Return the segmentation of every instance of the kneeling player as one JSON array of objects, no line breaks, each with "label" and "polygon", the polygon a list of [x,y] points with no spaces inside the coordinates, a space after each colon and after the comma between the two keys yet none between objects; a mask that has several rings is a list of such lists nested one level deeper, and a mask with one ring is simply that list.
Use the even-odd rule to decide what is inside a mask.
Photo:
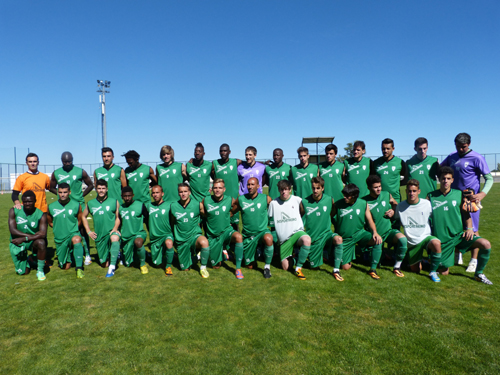
[{"label": "kneeling player", "polygon": [[309,254],[309,260],[312,267],[320,267],[323,263],[323,254],[325,250],[329,256],[331,249],[334,245],[334,267],[337,271],[332,273],[336,280],[343,281],[338,270],[342,259],[343,247],[342,237],[331,231],[333,198],[324,194],[324,178],[315,176],[312,180],[312,188],[313,194],[301,201],[301,214],[304,220],[306,233],[311,237],[311,248]]},{"label": "kneeling player", "polygon": [[393,272],[397,277],[404,277],[404,274],[400,271],[401,264],[407,252],[407,239],[399,230],[391,228],[391,219],[394,215],[397,203],[390,193],[386,191],[382,191],[381,180],[378,175],[370,175],[366,182],[370,193],[363,198],[367,203],[378,232],[384,242],[390,246],[395,245],[395,250],[396,260],[394,265]]},{"label": "kneeling player", "polygon": [[[454,180],[454,170],[450,167],[442,167],[439,172],[440,189],[432,192],[428,195],[432,208],[431,225],[432,223],[433,234],[441,240],[441,274],[446,275],[449,273],[449,267],[454,266],[454,256],[455,248],[458,248],[462,253],[479,247],[478,262],[475,273],[476,280],[491,286],[492,282],[487,279],[483,271],[490,257],[491,245],[489,241],[483,238],[476,236],[472,227],[472,220],[469,212],[463,210],[462,205],[462,191],[450,188]],[[463,223],[465,223],[465,232],[463,229]]]},{"label": "kneeling player", "polygon": [[[95,241],[99,260],[102,267],[108,267],[108,271],[106,277],[112,277],[114,274],[118,255],[120,248],[120,234],[118,230],[120,223],[118,215],[119,209],[119,204],[116,198],[108,197],[108,183],[101,179],[96,182],[97,197],[87,203],[82,216],[83,225],[88,235]],[[91,232],[87,218],[89,213],[92,215],[94,224],[94,231]]]},{"label": "kneeling player", "polygon": [[420,272],[421,266],[424,248],[430,256],[431,261],[429,277],[435,282],[441,282],[437,274],[437,270],[441,261],[441,242],[438,238],[431,235],[429,220],[432,210],[429,200],[419,198],[420,191],[419,186],[419,181],[415,179],[411,179],[407,185],[407,200],[399,203],[396,209],[396,218],[400,219],[402,224],[405,229],[405,234],[408,240],[408,248],[407,255],[412,272]]},{"label": "kneeling player", "polygon": [[23,206],[19,209],[14,207],[9,210],[9,227],[11,238],[9,246],[11,254],[17,274],[22,275],[27,275],[30,271],[30,267],[28,261],[28,250],[32,250],[33,254],[37,254],[37,277],[40,282],[46,279],[44,272],[45,259],[46,253],[46,245],[45,240],[47,228],[47,219],[46,214],[39,209],[35,207],[36,199],[35,193],[31,190],[27,190],[22,195]]},{"label": "kneeling player", "polygon": [[172,203],[170,207],[170,213],[171,221],[173,225],[175,242],[174,245],[177,250],[180,266],[182,270],[189,270],[192,264],[192,256],[195,251],[200,251],[201,264],[200,269],[200,273],[203,278],[208,278],[209,274],[206,268],[210,254],[210,248],[207,238],[203,236],[200,226],[200,203],[196,200],[191,198],[191,191],[190,186],[186,183],[180,183],[178,186],[179,201]]},{"label": "kneeling player", "polygon": [[48,225],[53,228],[54,240],[56,247],[56,253],[60,267],[66,270],[71,267],[71,256],[74,256],[77,274],[77,278],[84,278],[83,267],[83,252],[82,239],[80,234],[79,227],[81,224],[81,207],[78,201],[70,199],[70,186],[66,183],[62,183],[58,185],[58,192],[59,200],[52,203],[49,206]]},{"label": "kneeling player", "polygon": [[311,237],[305,233],[303,224],[300,212],[301,198],[291,194],[292,184],[287,180],[281,180],[278,184],[278,189],[281,196],[271,201],[268,211],[269,218],[273,218],[277,236],[280,243],[280,255],[283,269],[288,271],[290,264],[288,263],[292,260],[293,250],[296,245],[300,247],[295,269],[295,275],[302,280],[306,279],[302,271],[302,267],[308,257],[311,244]]},{"label": "kneeling player", "polygon": [[[382,239],[377,232],[376,227],[366,201],[359,199],[359,188],[353,184],[347,184],[342,191],[344,198],[334,203],[333,210],[335,230],[342,237],[343,241],[342,269],[347,270],[351,268],[351,263],[355,258],[355,248],[356,244],[364,248],[371,247],[371,267],[368,273],[374,279],[380,279],[376,271],[382,252]],[[367,223],[371,233],[363,229]],[[338,268],[333,271],[338,272]]]}]

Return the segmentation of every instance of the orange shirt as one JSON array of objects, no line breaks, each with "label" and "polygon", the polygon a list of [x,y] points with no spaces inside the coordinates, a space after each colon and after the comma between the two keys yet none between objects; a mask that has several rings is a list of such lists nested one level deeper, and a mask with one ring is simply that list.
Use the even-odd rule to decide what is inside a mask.
[{"label": "orange shirt", "polygon": [[45,174],[40,172],[36,174],[25,172],[17,178],[13,190],[24,192],[28,190],[32,190],[36,196],[36,202],[35,207],[40,209],[43,212],[47,212],[48,208],[46,198],[46,192],[44,192],[50,188],[50,177]]}]

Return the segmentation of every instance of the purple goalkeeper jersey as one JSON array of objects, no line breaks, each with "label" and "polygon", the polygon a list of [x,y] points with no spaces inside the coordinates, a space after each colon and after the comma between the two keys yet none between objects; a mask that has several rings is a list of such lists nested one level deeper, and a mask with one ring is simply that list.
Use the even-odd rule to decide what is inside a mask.
[{"label": "purple goalkeeper jersey", "polygon": [[263,193],[262,186],[262,178],[264,174],[265,170],[265,165],[258,162],[255,163],[253,167],[250,167],[247,162],[243,162],[237,167],[240,184],[239,191],[239,195],[243,195],[248,193],[247,184],[248,180],[253,177],[257,178],[259,182],[259,186],[258,193]]},{"label": "purple goalkeeper jersey", "polygon": [[483,175],[490,174],[490,171],[484,157],[478,153],[472,150],[460,158],[457,152],[451,153],[441,164],[441,166],[450,166],[455,170],[454,181],[451,187],[455,189],[463,190],[467,188],[472,188],[476,194],[480,189],[480,176]]}]

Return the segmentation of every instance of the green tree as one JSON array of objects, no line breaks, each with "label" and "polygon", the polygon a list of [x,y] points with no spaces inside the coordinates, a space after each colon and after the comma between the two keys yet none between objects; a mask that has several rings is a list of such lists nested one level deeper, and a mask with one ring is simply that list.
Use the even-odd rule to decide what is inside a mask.
[{"label": "green tree", "polygon": [[342,162],[346,159],[353,157],[353,145],[356,141],[354,142],[349,142],[346,147],[344,147],[345,154],[343,156],[339,155],[337,158],[338,161]]}]

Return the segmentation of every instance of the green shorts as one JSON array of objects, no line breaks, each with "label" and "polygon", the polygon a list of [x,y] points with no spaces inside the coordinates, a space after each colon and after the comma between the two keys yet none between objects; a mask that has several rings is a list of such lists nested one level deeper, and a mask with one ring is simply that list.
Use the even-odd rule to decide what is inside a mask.
[{"label": "green shorts", "polygon": [[462,237],[463,233],[459,233],[451,240],[441,244],[441,267],[448,268],[454,266],[455,248],[458,248],[460,252],[465,253],[472,246],[475,241],[482,237],[475,236],[470,240],[466,240],[466,238]]},{"label": "green shorts", "polygon": [[[427,250],[428,246],[432,240],[438,240],[438,238],[434,236],[428,236],[421,242],[415,246],[408,246],[408,250],[406,256],[410,265],[414,265],[418,263],[422,260],[423,256],[423,253],[424,249]],[[426,252],[429,253],[429,251]]]},{"label": "green shorts", "polygon": [[333,244],[333,238],[339,235],[330,231],[330,233],[326,233],[322,238],[311,243],[310,251],[308,256],[311,267],[318,267],[323,265],[323,254],[325,250],[330,254]]},{"label": "green shorts", "polygon": [[392,229],[388,231],[385,234],[381,235],[383,242],[384,242],[389,245],[392,245],[394,240],[394,238],[398,233],[402,233],[398,230],[396,229]]},{"label": "green shorts", "polygon": [[32,250],[33,244],[33,240],[28,242],[24,242],[19,246],[9,242],[9,247],[10,253],[14,263],[15,269],[17,274],[21,275],[25,273],[27,268],[29,268],[28,259],[28,250]]},{"label": "green shorts", "polygon": [[232,216],[231,216],[230,220],[230,224],[239,224],[240,220],[240,218],[239,211],[238,213]]},{"label": "green shorts", "polygon": [[355,259],[355,253],[356,243],[362,247],[366,247],[368,243],[373,237],[372,233],[369,232],[363,229],[362,229],[357,232],[351,237],[343,238],[343,247],[342,264],[347,264],[351,262]]},{"label": "green shorts", "polygon": [[106,262],[108,259],[110,253],[111,245],[111,235],[117,235],[120,237],[122,236],[117,232],[113,232],[104,237],[100,240],[95,242],[98,256],[99,260],[101,264]]},{"label": "green shorts", "polygon": [[236,232],[232,227],[228,227],[223,233],[216,237],[207,237],[209,242],[210,250],[210,261],[213,267],[217,264],[222,261],[222,250],[230,245],[232,235]]},{"label": "green shorts", "polygon": [[147,235],[145,231],[140,231],[138,234],[131,238],[127,239],[122,239],[121,244],[121,245],[123,252],[124,257],[123,262],[126,267],[130,267],[133,263],[134,257],[134,251],[135,247],[134,243],[135,239],[140,238],[142,238],[144,242],[145,240],[146,242]]},{"label": "green shorts", "polygon": [[263,242],[263,238],[265,234],[271,234],[271,232],[267,229],[260,233],[255,236],[247,237],[243,237],[244,261],[247,265],[255,261],[255,257],[257,246]]},{"label": "green shorts", "polygon": [[63,268],[65,264],[71,262],[71,257],[73,250],[72,238],[76,236],[80,237],[82,241],[82,247],[83,245],[83,239],[79,232],[75,232],[66,238],[67,239],[60,243],[55,241],[56,247],[56,254],[58,259],[59,267]]},{"label": "green shorts", "polygon": [[166,247],[165,242],[169,239],[173,241],[175,240],[171,234],[168,234],[160,238],[153,240],[151,240],[150,244],[151,256],[153,264],[157,265],[161,265],[163,261],[163,257],[166,250]]},{"label": "green shorts", "polygon": [[188,269],[193,264],[192,257],[195,253],[196,249],[196,242],[199,237],[203,235],[200,234],[184,242],[180,243],[176,242],[174,245],[177,251],[179,260],[180,266],[182,270]]},{"label": "green shorts", "polygon": [[289,257],[293,254],[293,250],[296,243],[302,236],[307,235],[307,233],[303,231],[299,231],[295,233],[294,234],[280,245],[280,255],[281,261]]}]

